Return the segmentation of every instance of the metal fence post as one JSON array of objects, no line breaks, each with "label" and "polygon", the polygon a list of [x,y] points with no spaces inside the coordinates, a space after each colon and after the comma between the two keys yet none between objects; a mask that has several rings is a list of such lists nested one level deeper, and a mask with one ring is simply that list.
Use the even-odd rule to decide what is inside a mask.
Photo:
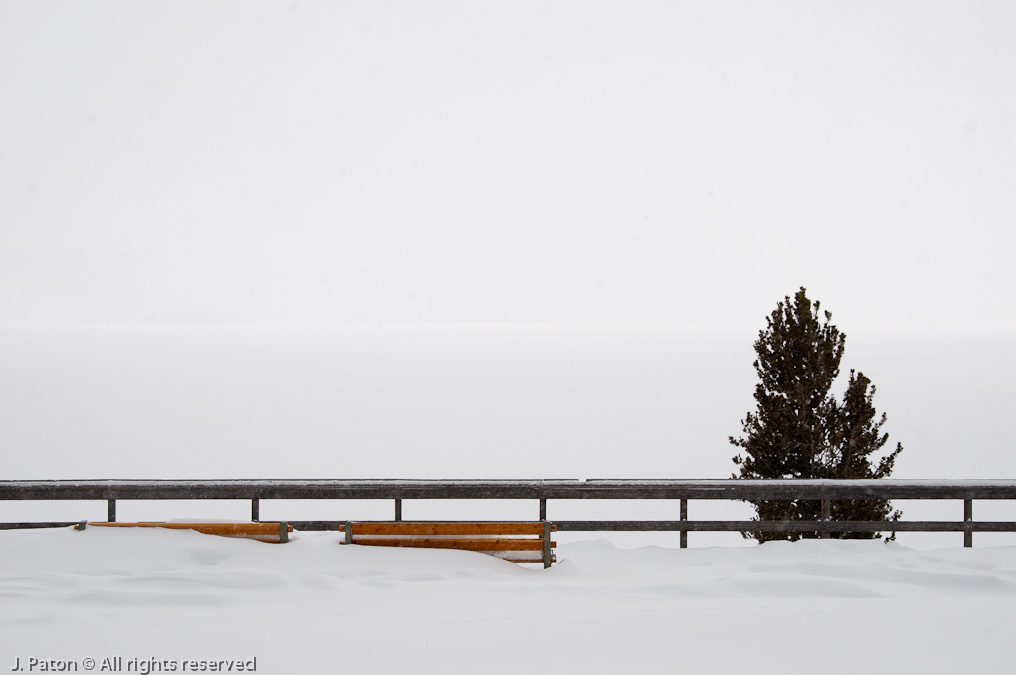
[{"label": "metal fence post", "polygon": [[538,501],[540,502],[539,511],[539,521],[545,521],[547,516],[546,514],[547,508],[547,502],[546,498],[542,498]]},{"label": "metal fence post", "polygon": [[259,498],[252,498],[252,507],[251,516],[252,522],[259,522],[260,518],[259,513]]},{"label": "metal fence post", "polygon": [[[831,519],[831,505],[830,500],[824,498],[821,502],[821,520],[828,523]],[[827,530],[823,530],[820,535],[821,538],[826,539],[830,538],[830,532]]]},{"label": "metal fence post", "polygon": [[552,543],[551,539],[552,525],[549,521],[544,521],[543,536],[543,560],[545,569],[551,567],[552,561]]},{"label": "metal fence post", "polygon": [[402,521],[402,498],[395,498],[395,514],[394,521]]},{"label": "metal fence post", "polygon": [[[683,497],[680,501],[680,521],[688,521],[688,500]],[[687,548],[688,540],[688,531],[685,529],[680,529],[680,548]]]},{"label": "metal fence post", "polygon": [[281,521],[279,526],[280,536],[280,543],[288,543],[289,539],[288,526],[288,521]]},{"label": "metal fence post", "polygon": [[346,521],[344,526],[345,532],[345,544],[352,544],[353,542],[352,521]]},{"label": "metal fence post", "polygon": [[108,499],[107,502],[107,522],[116,522],[116,499]]},{"label": "metal fence post", "polygon": [[[967,523],[972,522],[972,499],[964,499],[964,522]],[[966,529],[964,532],[964,547],[968,548],[972,547],[972,530]]]}]

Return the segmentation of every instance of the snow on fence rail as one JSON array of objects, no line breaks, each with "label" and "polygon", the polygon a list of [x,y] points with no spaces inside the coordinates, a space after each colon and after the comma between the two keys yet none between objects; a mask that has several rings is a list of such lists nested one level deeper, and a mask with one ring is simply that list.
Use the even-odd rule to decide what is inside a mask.
[{"label": "snow on fence rail", "polygon": [[[395,506],[394,521],[401,521],[403,499],[539,499],[539,520],[547,520],[547,500],[555,499],[680,499],[680,520],[553,521],[559,531],[680,531],[682,547],[686,547],[688,531],[727,531],[809,533],[898,531],[964,532],[964,546],[972,546],[972,532],[1016,532],[1016,522],[972,521],[973,499],[1016,500],[1016,480],[587,480],[317,480],[98,480],[0,481],[0,500],[107,500],[109,522],[116,522],[116,500],[242,499],[252,501],[252,521],[258,521],[260,499],[392,499]],[[831,521],[830,501],[863,499],[964,500],[963,521]],[[693,521],[687,519],[687,503],[691,500],[763,500],[821,500],[823,519],[816,521]],[[346,521],[289,521],[298,530],[338,530]],[[0,523],[0,530],[72,526],[73,522]]]}]

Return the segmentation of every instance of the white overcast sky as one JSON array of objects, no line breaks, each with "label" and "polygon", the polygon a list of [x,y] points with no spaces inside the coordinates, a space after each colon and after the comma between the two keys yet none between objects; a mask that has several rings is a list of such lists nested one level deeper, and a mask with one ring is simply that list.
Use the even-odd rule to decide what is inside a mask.
[{"label": "white overcast sky", "polygon": [[760,322],[780,298],[804,285],[846,324],[1013,324],[1016,320],[1013,226],[1016,222],[1016,2],[445,2],[68,2],[0,0],[0,324],[442,321]]}]

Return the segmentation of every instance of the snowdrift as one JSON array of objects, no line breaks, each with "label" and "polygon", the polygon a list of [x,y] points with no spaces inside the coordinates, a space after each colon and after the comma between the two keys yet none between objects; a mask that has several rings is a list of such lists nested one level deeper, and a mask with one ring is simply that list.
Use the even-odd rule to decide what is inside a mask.
[{"label": "snowdrift", "polygon": [[0,532],[0,666],[60,664],[84,672],[87,658],[98,673],[103,662],[138,671],[181,672],[184,661],[256,663],[257,673],[351,672],[382,673],[516,672],[547,667],[559,672],[894,673],[1011,672],[1007,629],[1016,613],[1016,547],[919,551],[879,542],[810,541],[743,548],[670,549],[655,547],[620,549],[601,539],[560,545],[559,564],[550,569],[522,567],[480,554],[440,550],[396,550],[338,545],[337,533],[296,533],[291,544],[277,545],[215,537],[187,531],[86,529]]}]

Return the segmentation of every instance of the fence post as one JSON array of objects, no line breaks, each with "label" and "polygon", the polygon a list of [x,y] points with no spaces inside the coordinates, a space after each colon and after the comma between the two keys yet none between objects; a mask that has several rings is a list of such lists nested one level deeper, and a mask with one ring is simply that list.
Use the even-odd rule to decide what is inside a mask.
[{"label": "fence post", "polygon": [[252,522],[259,522],[260,518],[259,513],[259,498],[252,498],[252,507],[251,516]]},{"label": "fence post", "polygon": [[546,519],[547,501],[544,497],[539,500],[540,503],[539,508],[539,521],[545,521]]},{"label": "fence post", "polygon": [[552,528],[552,524],[547,521],[543,521],[543,560],[545,569],[551,567],[553,557],[551,536]]},{"label": "fence post", "polygon": [[289,539],[288,532],[288,521],[281,521],[279,526],[280,538],[280,543],[288,543]]},{"label": "fence post", "polygon": [[116,522],[116,499],[108,499],[107,502],[107,522]]},{"label": "fence post", "polygon": [[395,501],[395,516],[394,521],[402,521],[402,498],[397,498],[393,501]]},{"label": "fence post", "polygon": [[[964,522],[967,523],[972,522],[972,499],[964,499]],[[972,536],[973,532],[968,529],[964,531],[964,547],[968,548],[972,547]]]},{"label": "fence post", "polygon": [[[831,520],[831,507],[830,500],[824,498],[821,502],[822,521],[827,522]],[[830,532],[827,530],[823,530],[820,535],[821,538],[826,539],[830,538]]]},{"label": "fence post", "polygon": [[350,545],[353,543],[352,521],[346,521],[344,529],[345,531],[345,544]]},{"label": "fence post", "polygon": [[[680,521],[688,521],[688,501],[685,497],[680,500]],[[688,538],[688,531],[685,529],[680,529],[680,548],[687,548]]]}]

